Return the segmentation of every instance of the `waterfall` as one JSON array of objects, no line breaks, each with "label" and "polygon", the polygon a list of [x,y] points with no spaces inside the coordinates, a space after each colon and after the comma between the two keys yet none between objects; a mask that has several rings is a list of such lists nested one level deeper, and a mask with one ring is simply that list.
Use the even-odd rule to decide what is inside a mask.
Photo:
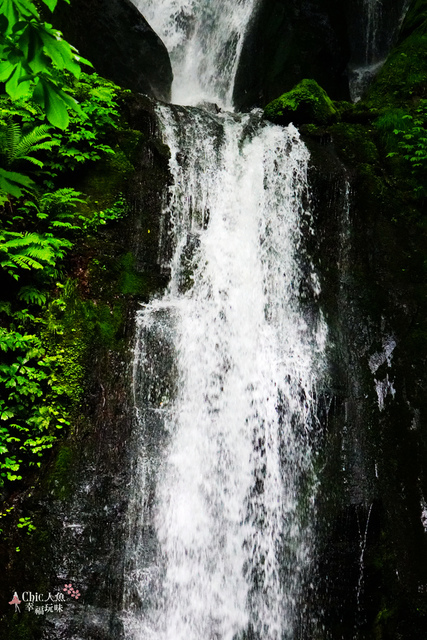
[{"label": "waterfall", "polygon": [[[282,640],[296,638],[297,619],[303,607],[303,587],[309,576],[312,549],[315,490],[316,390],[321,383],[324,367],[325,326],[315,304],[320,290],[317,277],[304,248],[304,239],[311,231],[307,177],[309,154],[294,126],[283,128],[263,121],[260,109],[244,115],[186,106],[157,106],[163,139],[171,151],[170,167],[173,183],[165,197],[159,253],[163,270],[170,272],[170,282],[165,294],[142,306],[138,314],[134,362],[134,393],[137,418],[136,457],[131,490],[125,563],[123,620],[126,640]],[[233,84],[229,56],[216,71],[219,79],[202,98],[227,101]],[[193,25],[190,38],[202,38],[182,45],[202,52],[206,35],[217,42],[224,23],[224,15],[218,24]],[[249,20],[251,2],[223,3],[230,35],[244,13]],[[181,24],[177,2],[165,2],[157,9],[147,2],[158,22]],[[187,82],[187,102],[197,103],[206,78],[195,69]],[[181,3],[180,10],[197,7],[205,19],[208,3]],[[176,78],[180,78],[187,63],[181,54],[181,66],[175,67]],[[205,70],[218,61],[218,55],[213,56],[202,64]]]},{"label": "waterfall", "polygon": [[231,108],[233,85],[240,53],[246,31],[259,0],[222,0],[215,2],[210,0],[137,0],[132,0],[165,44],[170,54],[174,75],[172,94],[173,102],[186,105],[190,104],[195,105],[202,101],[215,102],[226,108]]},{"label": "waterfall", "polygon": [[368,65],[376,60],[378,53],[377,48],[378,50],[377,36],[380,23],[382,8],[382,0],[364,0],[364,9],[366,25],[365,56],[365,63]]},{"label": "waterfall", "polygon": [[351,99],[356,102],[360,100],[364,92],[383,65],[390,50],[409,7],[410,0],[400,0],[394,4],[388,5],[381,0],[361,0],[361,32],[358,34],[362,47],[357,44],[358,53],[354,58],[349,68],[349,86]]}]

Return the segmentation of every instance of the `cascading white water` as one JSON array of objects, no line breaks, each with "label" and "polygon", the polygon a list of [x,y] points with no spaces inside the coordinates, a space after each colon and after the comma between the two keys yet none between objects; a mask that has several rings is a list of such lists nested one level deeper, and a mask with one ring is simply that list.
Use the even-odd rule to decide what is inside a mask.
[{"label": "cascading white water", "polygon": [[382,9],[382,0],[364,0],[364,7],[366,27],[365,54],[365,61],[366,65],[371,64],[376,61],[378,55],[377,46],[377,37],[380,21]]},{"label": "cascading white water", "polygon": [[170,54],[174,76],[172,99],[176,104],[195,105],[203,101],[214,102],[225,108],[231,108],[233,83],[243,40],[251,18],[260,0],[162,0],[132,0],[165,44]]},{"label": "cascading white water", "polygon": [[[262,121],[262,111],[244,115],[211,112],[193,107],[160,106],[158,114],[164,140],[171,150],[170,170],[174,181],[165,199],[159,260],[172,274],[165,296],[143,306],[139,313],[134,365],[134,388],[139,436],[129,512],[129,534],[125,557],[124,621],[126,640],[234,640],[252,637],[261,640],[293,639],[303,583],[311,560],[311,528],[315,484],[312,444],[316,421],[315,391],[322,374],[326,328],[314,305],[319,289],[315,272],[303,250],[303,227],[309,233],[307,170],[309,155],[294,127],[282,128]],[[182,46],[175,69],[178,84],[185,77],[186,51],[195,50],[201,55],[183,86],[189,104],[201,99],[229,102],[238,47],[233,48],[233,57],[219,58],[221,46],[235,32],[240,42],[255,2],[223,2],[212,13],[213,23],[196,23],[182,42],[182,10],[198,9],[205,20],[209,2],[163,2],[160,7],[138,0],[153,13],[147,15],[152,25],[171,25],[169,46]],[[201,59],[209,40],[217,45],[213,54]],[[312,302],[304,307],[299,299],[301,288]],[[218,80],[206,91],[210,80],[216,73]]]},{"label": "cascading white water", "polygon": [[[159,111],[165,138],[171,149],[171,169],[174,180],[164,218],[172,220],[175,249],[170,286],[163,298],[143,307],[138,318],[139,332],[135,363],[136,397],[144,432],[138,477],[143,486],[135,486],[131,518],[133,533],[129,539],[127,585],[127,637],[137,640],[231,640],[249,628],[266,640],[292,637],[294,611],[309,558],[310,527],[302,522],[304,507],[298,493],[301,482],[308,482],[312,472],[310,438],[314,417],[314,391],[321,368],[325,331],[322,322],[305,322],[297,297],[303,278],[298,259],[308,154],[293,126],[286,129],[260,122],[260,114],[213,116],[199,110],[163,107]],[[167,382],[159,382],[162,358],[173,355],[176,362]],[[152,482],[156,496],[151,505],[141,506],[141,490]],[[153,435],[147,435],[147,421],[161,435],[163,444],[153,448]],[[137,532],[155,530],[151,558],[147,560],[147,537]],[[311,289],[317,290],[316,276],[310,273]]]},{"label": "cascading white water", "polygon": [[379,55],[377,37],[380,25],[382,10],[382,0],[363,0],[364,46],[364,58],[362,63],[350,70],[349,87],[352,100],[357,102],[372,79],[382,66],[385,60]]}]

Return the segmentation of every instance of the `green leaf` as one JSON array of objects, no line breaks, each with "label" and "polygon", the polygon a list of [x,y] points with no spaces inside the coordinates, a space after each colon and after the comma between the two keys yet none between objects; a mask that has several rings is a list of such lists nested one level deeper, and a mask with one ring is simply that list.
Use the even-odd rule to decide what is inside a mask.
[{"label": "green leaf", "polygon": [[66,129],[69,123],[69,118],[67,108],[62,95],[66,95],[61,89],[45,78],[39,77],[37,86],[34,92],[33,97],[38,104],[46,109],[47,120],[53,125],[61,129]]},{"label": "green leaf", "polygon": [[30,84],[28,80],[21,82],[21,77],[25,76],[27,75],[20,62],[15,67],[14,71],[6,83],[6,90],[13,101],[17,100],[25,96],[29,92]]},{"label": "green leaf", "polygon": [[58,0],[43,0],[43,1],[53,13],[54,9],[55,10]]},{"label": "green leaf", "polygon": [[15,69],[15,65],[14,65],[8,61],[3,61],[1,62],[0,63],[0,82],[7,82],[11,76]]},{"label": "green leaf", "polygon": [[0,167],[0,192],[17,197],[23,196],[23,191],[27,191],[33,187],[34,183],[29,177],[22,174],[5,170]]}]

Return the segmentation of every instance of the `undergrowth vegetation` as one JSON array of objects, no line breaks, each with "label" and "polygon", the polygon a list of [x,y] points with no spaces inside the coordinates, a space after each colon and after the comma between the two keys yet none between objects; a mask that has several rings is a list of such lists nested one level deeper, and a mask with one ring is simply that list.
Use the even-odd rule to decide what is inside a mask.
[{"label": "undergrowth vegetation", "polygon": [[[40,465],[44,452],[52,447],[60,430],[69,426],[72,414],[78,406],[83,372],[81,348],[70,349],[67,340],[60,342],[67,324],[66,311],[68,301],[73,295],[73,284],[68,278],[66,262],[74,245],[89,234],[96,234],[99,227],[126,214],[127,207],[123,197],[118,196],[114,205],[101,211],[87,204],[86,196],[74,188],[72,177],[84,164],[96,162],[116,152],[110,145],[112,132],[119,127],[119,115],[116,97],[117,86],[95,75],[81,74],[80,63],[86,63],[52,26],[43,21],[31,0],[9,0],[0,10],[0,81],[5,82],[6,91],[0,94],[0,286],[0,488],[5,496],[11,492],[14,484]],[[58,0],[42,0],[52,11]],[[71,334],[76,328],[66,327]]]},{"label": "undergrowth vegetation", "polygon": [[427,170],[427,100],[424,99],[419,101],[413,115],[408,113],[402,116],[402,125],[393,129],[393,133],[397,138],[397,143],[398,151],[391,151],[388,157],[393,157],[400,153],[410,166],[411,172],[415,182],[415,191],[417,195],[423,197],[427,195],[427,186],[426,182]]}]

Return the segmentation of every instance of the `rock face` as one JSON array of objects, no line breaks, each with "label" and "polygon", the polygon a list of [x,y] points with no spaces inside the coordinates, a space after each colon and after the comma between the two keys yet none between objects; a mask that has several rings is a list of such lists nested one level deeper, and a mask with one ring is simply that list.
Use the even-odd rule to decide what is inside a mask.
[{"label": "rock face", "polygon": [[276,97],[289,90],[303,78],[313,78],[325,89],[332,99],[339,100],[349,99],[349,81],[354,69],[378,63],[386,57],[396,38],[400,20],[408,4],[407,0],[390,0],[386,4],[372,0],[357,0],[345,4],[337,0],[263,0],[250,28],[243,47],[236,79],[234,99],[237,108],[248,109],[254,106],[263,106]]},{"label": "rock face", "polygon": [[236,79],[234,98],[236,107],[246,109],[255,105],[262,106],[284,92],[289,90],[303,78],[313,78],[323,87],[333,99],[346,99],[348,95],[348,84],[345,72],[350,55],[345,16],[338,0],[264,0],[254,20],[244,44]]},{"label": "rock face", "polygon": [[[425,197],[417,195],[425,185],[424,177],[412,171],[403,154],[388,158],[394,142],[394,114],[414,114],[427,89],[426,55],[427,17],[425,0],[414,0],[403,25],[398,46],[394,48],[364,100],[354,106],[335,103],[339,120],[330,126],[307,125],[300,127],[311,153],[310,171],[311,205],[316,228],[311,249],[321,282],[321,304],[328,324],[331,349],[330,389],[321,418],[325,426],[320,462],[319,491],[317,498],[317,585],[311,603],[325,630],[322,639],[386,640],[424,638],[427,621],[426,594],[427,575],[427,388],[426,377],[427,327],[426,264]],[[315,629],[304,637],[317,637]]]},{"label": "rock face", "polygon": [[345,12],[349,44],[351,51],[350,68],[378,62],[386,58],[396,39],[401,20],[409,4],[408,0],[389,0],[386,4],[375,0],[355,0],[350,3],[346,3]]},{"label": "rock face", "polygon": [[93,64],[97,73],[112,80],[119,85],[164,101],[170,101],[172,78],[172,71],[168,53],[163,43],[134,5],[128,0],[73,0],[72,5],[60,3],[55,12],[54,25],[61,30],[68,41],[78,48],[81,55],[89,59]]},{"label": "rock face", "polygon": [[426,416],[425,347],[420,346],[425,337],[425,325],[417,273],[422,272],[418,262],[425,240],[407,221],[395,222],[395,212],[402,208],[400,194],[386,189],[375,173],[380,158],[368,136],[368,127],[340,123],[329,128],[330,136],[320,131],[318,139],[306,137],[311,153],[310,181],[316,229],[313,252],[321,273],[322,301],[332,346],[331,394],[322,417],[326,425],[321,455],[322,467],[319,493],[317,497],[318,565],[316,570],[318,615],[327,630],[321,640],[336,638],[366,640],[376,638],[384,640],[422,638],[426,623],[424,586],[427,578],[427,546],[420,499],[426,492],[425,464]]}]

